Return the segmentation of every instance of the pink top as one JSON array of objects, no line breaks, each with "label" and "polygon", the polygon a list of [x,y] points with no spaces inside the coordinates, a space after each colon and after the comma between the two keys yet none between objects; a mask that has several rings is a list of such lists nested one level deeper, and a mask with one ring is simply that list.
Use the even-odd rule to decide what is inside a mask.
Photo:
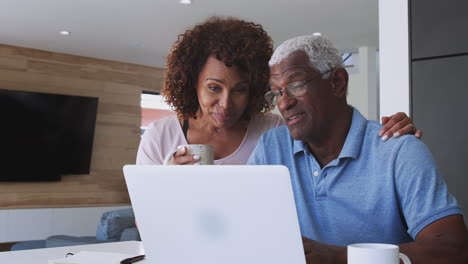
[{"label": "pink top", "polygon": [[[185,138],[179,121],[175,115],[173,115],[151,123],[142,137],[138,151],[136,163],[140,165],[158,165],[163,164],[165,158],[169,153],[173,153],[179,145],[184,145],[188,144]],[[223,164],[234,165],[241,165],[246,163],[251,153],[256,145],[259,138],[266,130],[283,124],[283,120],[279,115],[273,114],[265,114],[265,115],[253,117],[249,123],[245,136],[239,147],[232,153],[228,156],[218,160],[214,160],[214,164],[219,165]]]}]

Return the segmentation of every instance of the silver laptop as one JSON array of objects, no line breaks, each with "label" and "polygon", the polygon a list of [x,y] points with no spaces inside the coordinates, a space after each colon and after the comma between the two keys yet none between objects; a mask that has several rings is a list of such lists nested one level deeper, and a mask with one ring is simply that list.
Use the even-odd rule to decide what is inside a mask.
[{"label": "silver laptop", "polygon": [[231,166],[227,165],[191,166],[126,165],[124,169],[125,178],[148,262],[154,264],[180,264],[184,263],[207,264],[268,264],[306,264],[289,173],[285,166]]}]

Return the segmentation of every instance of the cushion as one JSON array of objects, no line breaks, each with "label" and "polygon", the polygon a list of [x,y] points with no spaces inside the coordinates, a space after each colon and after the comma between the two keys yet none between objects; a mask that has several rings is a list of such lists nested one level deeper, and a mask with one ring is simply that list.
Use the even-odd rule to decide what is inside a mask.
[{"label": "cushion", "polygon": [[120,236],[120,241],[141,241],[141,239],[137,227],[131,227],[133,228],[128,228],[123,231],[121,237]]},{"label": "cushion", "polygon": [[58,247],[73,246],[80,245],[92,244],[108,242],[114,242],[112,241],[104,241],[96,240],[96,238],[92,236],[76,237],[78,236],[57,235],[53,235],[55,236],[51,236],[46,239],[46,246],[47,248]]},{"label": "cushion", "polygon": [[119,240],[121,236],[123,230],[130,227],[135,227],[135,219],[134,214],[132,208],[123,209],[106,212],[102,215],[101,219],[96,232],[96,240]]}]

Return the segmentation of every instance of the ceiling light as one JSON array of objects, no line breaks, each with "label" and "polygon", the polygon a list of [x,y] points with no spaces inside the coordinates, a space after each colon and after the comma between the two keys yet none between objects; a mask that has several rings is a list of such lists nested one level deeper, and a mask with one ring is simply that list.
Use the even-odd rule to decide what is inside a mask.
[{"label": "ceiling light", "polygon": [[179,3],[182,4],[187,5],[192,3],[192,1],[190,0],[179,0]]},{"label": "ceiling light", "polygon": [[323,35],[319,32],[316,32],[312,34],[315,36],[319,36]]},{"label": "ceiling light", "polygon": [[58,32],[62,35],[70,35],[70,32],[68,31],[64,31],[66,30]]}]

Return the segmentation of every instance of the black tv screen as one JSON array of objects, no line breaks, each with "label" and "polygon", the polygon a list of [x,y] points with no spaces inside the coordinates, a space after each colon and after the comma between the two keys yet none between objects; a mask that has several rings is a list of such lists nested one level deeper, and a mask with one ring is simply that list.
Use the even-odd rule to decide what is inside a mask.
[{"label": "black tv screen", "polygon": [[53,181],[60,180],[62,174],[89,174],[97,110],[98,98],[33,92],[16,91],[0,89],[0,164],[0,181]]}]

